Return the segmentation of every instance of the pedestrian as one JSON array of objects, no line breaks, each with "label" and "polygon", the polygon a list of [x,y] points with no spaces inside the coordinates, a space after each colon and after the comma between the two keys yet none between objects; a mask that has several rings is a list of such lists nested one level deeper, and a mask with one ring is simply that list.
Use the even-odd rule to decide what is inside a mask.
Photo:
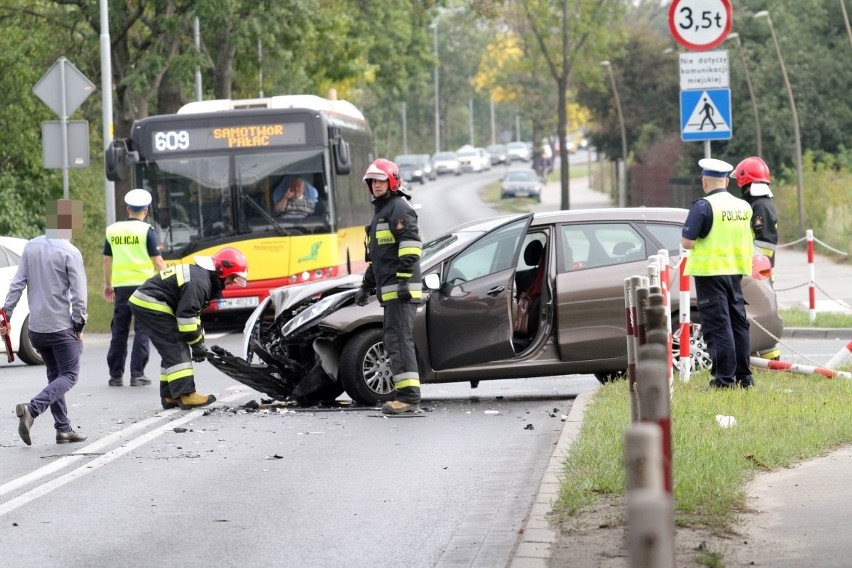
[{"label": "pedestrian", "polygon": [[682,246],[692,250],[685,267],[685,273],[694,277],[701,328],[707,342],[713,378],[710,382],[710,388],[751,388],[755,383],[749,367],[750,348],[749,339],[749,325],[745,310],[741,284],[742,276],[751,273],[752,257],[751,208],[747,202],[727,192],[731,165],[718,159],[706,158],[697,162],[702,169],[702,186],[705,196],[693,202],[682,230]]},{"label": "pedestrian", "polygon": [[[104,292],[105,302],[114,304],[111,326],[111,340],[107,356],[109,375],[108,386],[122,386],[127,354],[127,344],[132,318],[128,302],[132,293],[149,278],[166,267],[161,254],[157,237],[153,227],[145,221],[152,199],[151,193],[143,189],[132,189],[125,197],[128,219],[110,224],[106,229],[106,237],[103,250]],[[144,374],[149,357],[149,337],[136,320],[130,361],[130,386],[143,386],[152,383]]]},{"label": "pedestrian", "polygon": [[[76,384],[79,374],[83,331],[87,318],[87,281],[81,252],[70,242],[72,235],[78,235],[83,227],[81,201],[60,200],[47,203],[46,235],[33,238],[26,244],[16,273],[10,285],[3,307],[9,320],[25,288],[28,294],[29,316],[29,336],[33,347],[39,351],[44,361],[48,385],[27,403],[16,404],[16,414],[19,419],[18,433],[26,445],[32,445],[31,430],[35,419],[49,408],[53,416],[57,444],[82,442],[88,437],[74,431],[67,410],[65,395]],[[8,324],[0,327],[0,336],[10,332]]]},{"label": "pedestrian", "polygon": [[[751,224],[754,239],[754,243],[763,254],[769,258],[771,270],[770,283],[774,286],[775,275],[774,271],[778,238],[777,226],[778,222],[778,215],[773,199],[773,194],[769,186],[771,179],[770,169],[761,157],[752,156],[745,159],[738,164],[732,174],[741,190],[743,198],[751,205],[753,213]],[[767,350],[758,352],[759,356],[764,358],[778,360],[781,354],[781,348],[777,345]]]},{"label": "pedestrian", "polygon": [[420,258],[422,245],[416,212],[409,203],[411,196],[402,183],[398,168],[392,161],[377,158],[368,168],[363,179],[371,194],[375,212],[373,218],[367,228],[367,259],[369,263],[356,299],[358,305],[366,305],[369,295],[374,292],[384,310],[383,327],[383,341],[389,360],[395,388],[394,399],[384,404],[381,409],[384,414],[399,414],[418,411],[421,398],[419,374],[415,350],[413,327],[417,304],[421,302],[421,283]]},{"label": "pedestrian", "polygon": [[245,287],[247,280],[247,259],[238,249],[227,247],[212,256],[194,256],[195,264],[170,265],[147,280],[132,293],[129,302],[132,314],[149,335],[162,360],[160,372],[160,390],[161,404],[164,409],[179,407],[185,409],[209,405],[216,400],[215,396],[199,394],[195,389],[193,362],[204,362],[208,354],[204,341],[204,332],[199,315],[213,297],[219,297],[225,286],[235,284]]}]

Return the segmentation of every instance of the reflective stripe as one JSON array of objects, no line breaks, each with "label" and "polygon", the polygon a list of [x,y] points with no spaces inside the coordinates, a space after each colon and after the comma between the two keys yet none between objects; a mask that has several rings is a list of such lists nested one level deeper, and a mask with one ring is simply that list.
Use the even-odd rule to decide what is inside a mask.
[{"label": "reflective stripe", "polygon": [[685,269],[686,275],[709,276],[720,275],[751,274],[753,238],[750,222],[752,212],[748,203],[726,192],[719,192],[703,198],[710,204],[713,218],[712,228],[707,236],[696,240]]},{"label": "reflective stripe", "polygon": [[193,368],[191,362],[185,362],[166,368],[161,369],[161,379],[170,382],[180,379],[193,376]]},{"label": "reflective stripe", "polygon": [[414,387],[419,388],[421,385],[419,378],[407,379],[397,381],[394,377],[395,387],[398,391],[404,388],[410,388]]},{"label": "reflective stripe", "polygon": [[178,330],[182,333],[187,333],[195,331],[201,325],[200,318],[197,317],[193,318],[177,318]]},{"label": "reflective stripe", "polygon": [[151,226],[141,220],[128,220],[114,223],[108,226],[106,230],[106,235],[112,255],[111,280],[113,287],[126,286],[139,286],[156,273],[148,253],[147,244],[148,233]]},{"label": "reflective stripe", "polygon": [[[760,240],[754,240],[754,244],[763,251],[769,251],[774,253],[776,249],[776,245],[772,243]],[[772,255],[767,254],[771,257]]]},{"label": "reflective stripe", "polygon": [[409,279],[413,276],[413,272],[397,272],[396,274],[397,278],[405,279]]},{"label": "reflective stripe", "polygon": [[396,242],[393,233],[388,229],[381,230],[377,228],[376,235],[376,240],[379,245],[384,245],[393,244]]},{"label": "reflective stripe", "polygon": [[145,309],[165,313],[173,316],[175,314],[169,305],[137,290],[130,297],[129,302]]},{"label": "reflective stripe", "polygon": [[409,240],[407,241],[400,241],[398,251],[398,256],[400,257],[407,256],[411,255],[419,257],[421,256],[422,248],[422,243],[419,241],[415,241]]},{"label": "reflective stripe", "polygon": [[[382,301],[394,300],[398,299],[398,284],[394,284],[382,287],[379,291],[379,294]],[[409,282],[409,290],[413,300],[418,300],[422,298],[422,284],[418,283],[413,283]]]}]

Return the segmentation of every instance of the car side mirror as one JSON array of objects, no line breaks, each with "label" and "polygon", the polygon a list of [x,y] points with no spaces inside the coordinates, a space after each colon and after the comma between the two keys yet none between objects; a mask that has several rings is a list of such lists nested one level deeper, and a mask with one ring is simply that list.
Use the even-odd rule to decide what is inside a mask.
[{"label": "car side mirror", "polygon": [[423,285],[426,289],[436,291],[440,290],[441,286],[441,282],[440,277],[437,273],[431,273],[426,275],[423,279]]}]

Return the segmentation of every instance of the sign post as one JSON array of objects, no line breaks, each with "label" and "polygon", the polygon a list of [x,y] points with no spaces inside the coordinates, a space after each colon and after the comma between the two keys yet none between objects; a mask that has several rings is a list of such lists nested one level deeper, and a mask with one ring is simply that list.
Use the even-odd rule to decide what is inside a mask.
[{"label": "sign post", "polygon": [[[88,122],[76,120],[71,132],[75,135],[74,144],[69,144],[68,133],[69,129],[68,116],[77,110],[95,89],[94,84],[64,57],[60,57],[32,89],[33,93],[60,117],[60,121],[49,121],[42,124],[43,139],[44,167],[48,168],[55,167],[60,163],[63,170],[63,187],[65,200],[69,198],[69,167],[88,167]],[[57,160],[55,154],[57,145],[46,139],[46,136],[55,136],[57,129],[57,125],[61,139],[61,159]],[[73,159],[69,159],[69,149],[72,145],[76,151]],[[80,126],[78,122],[85,122],[85,127]],[[79,159],[82,154],[86,159]]]}]

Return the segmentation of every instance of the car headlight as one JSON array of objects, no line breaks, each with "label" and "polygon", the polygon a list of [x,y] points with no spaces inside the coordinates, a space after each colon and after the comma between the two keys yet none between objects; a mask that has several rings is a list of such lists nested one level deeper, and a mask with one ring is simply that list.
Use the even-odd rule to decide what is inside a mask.
[{"label": "car headlight", "polygon": [[357,289],[352,289],[326,297],[307,308],[295,316],[282,326],[281,331],[282,335],[285,339],[292,335],[304,330],[304,328],[311,326],[351,298],[357,293]]}]

